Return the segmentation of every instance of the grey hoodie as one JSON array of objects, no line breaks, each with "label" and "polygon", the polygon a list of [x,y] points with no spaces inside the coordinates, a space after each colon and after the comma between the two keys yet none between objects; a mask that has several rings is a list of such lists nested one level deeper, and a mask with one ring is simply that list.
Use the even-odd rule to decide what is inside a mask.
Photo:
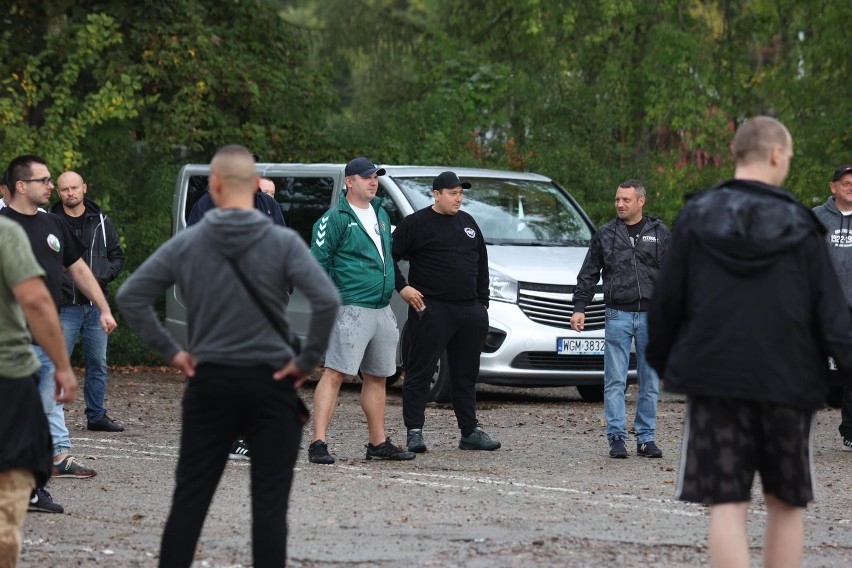
[{"label": "grey hoodie", "polygon": [[311,372],[324,354],[339,305],[339,297],[334,285],[313,258],[306,244],[295,231],[275,225],[257,210],[217,210],[207,213],[199,223],[167,241],[144,262],[121,287],[116,297],[121,312],[129,324],[146,342],[169,362],[181,347],[158,320],[153,305],[173,283],[180,287],[187,309],[187,350],[195,356],[197,362],[237,366],[266,364],[279,369],[294,356],[291,346],[286,345],[257,307],[233,271],[225,257],[233,258],[254,286],[263,303],[287,329],[285,314],[291,286],[299,287],[311,304],[312,316],[309,334],[296,363],[300,370]]},{"label": "grey hoodie", "polygon": [[838,275],[840,282],[845,294],[847,303],[852,307],[852,215],[843,216],[836,205],[834,196],[830,196],[825,204],[813,208],[813,212],[827,230],[826,240],[829,247],[829,254]]}]

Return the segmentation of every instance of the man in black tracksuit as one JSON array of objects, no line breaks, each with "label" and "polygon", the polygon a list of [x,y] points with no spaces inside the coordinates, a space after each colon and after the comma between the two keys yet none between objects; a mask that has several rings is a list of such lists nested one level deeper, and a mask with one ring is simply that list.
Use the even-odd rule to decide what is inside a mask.
[{"label": "man in black tracksuit", "polygon": [[[106,413],[105,402],[107,375],[107,349],[108,337],[99,324],[100,313],[96,306],[78,289],[68,275],[64,273],[62,281],[62,303],[60,314],[64,337],[70,357],[78,337],[82,336],[82,346],[85,354],[86,368],[84,387],[84,398],[86,405],[87,429],[95,431],[118,432],[125,430],[121,424],[112,420]],[[57,192],[60,198],[51,208],[50,212],[64,219],[88,248],[82,257],[93,273],[105,296],[107,295],[107,284],[117,277],[124,264],[124,255],[116,228],[109,218],[95,202],[85,197],[87,185],[78,173],[68,170],[57,178]]]},{"label": "man in black tracksuit", "polygon": [[[442,352],[446,349],[450,376],[450,390],[454,409],[461,432],[460,450],[497,450],[501,443],[492,439],[479,427],[476,416],[476,382],[479,370],[480,354],[488,329],[487,309],[489,304],[487,250],[479,227],[470,215],[460,210],[464,189],[470,189],[471,183],[461,181],[454,172],[443,172],[433,180],[433,195],[435,203],[408,216],[400,223],[393,235],[392,255],[396,266],[396,290],[409,306],[408,327],[412,344],[403,387],[403,416],[407,430],[407,449],[420,454],[427,449],[422,435],[431,379]],[[398,266],[400,260],[410,261],[408,283]]]},{"label": "man in black tracksuit", "polygon": [[[838,167],[833,174],[830,188],[832,195],[824,204],[812,209],[827,231],[826,239],[829,249],[829,254],[840,279],[840,283],[845,293],[847,306],[852,307],[852,165],[846,164]],[[852,387],[845,385],[842,389],[841,422],[839,432],[842,438],[842,451],[852,451]]]}]

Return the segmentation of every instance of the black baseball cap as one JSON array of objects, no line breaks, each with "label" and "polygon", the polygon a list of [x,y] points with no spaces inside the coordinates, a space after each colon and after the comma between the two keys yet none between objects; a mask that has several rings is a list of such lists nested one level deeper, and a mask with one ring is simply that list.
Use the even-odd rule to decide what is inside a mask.
[{"label": "black baseball cap", "polygon": [[836,169],[832,178],[832,183],[837,181],[846,174],[852,172],[852,165],[847,164],[840,166]]},{"label": "black baseball cap", "polygon": [[374,174],[381,176],[385,175],[386,171],[375,164],[372,161],[365,157],[357,157],[348,163],[345,168],[345,176],[350,176],[357,175],[361,177],[369,177]]},{"label": "black baseball cap", "polygon": [[432,185],[432,190],[438,190],[454,188],[460,186],[465,189],[469,189],[471,186],[471,182],[462,181],[453,171],[445,171],[434,178]]}]

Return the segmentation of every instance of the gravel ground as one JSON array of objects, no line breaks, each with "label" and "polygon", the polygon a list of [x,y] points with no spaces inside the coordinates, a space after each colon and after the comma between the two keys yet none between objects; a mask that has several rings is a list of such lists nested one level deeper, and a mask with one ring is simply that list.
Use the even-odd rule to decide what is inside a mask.
[{"label": "gravel ground", "polygon": [[[365,461],[366,426],[358,402],[358,383],[345,384],[330,432],[329,445],[338,462],[328,467],[308,463],[304,451],[298,462],[290,509],[290,567],[454,567],[709,566],[706,550],[707,509],[674,500],[684,403],[681,398],[664,395],[659,406],[657,442],[666,454],[659,461],[635,457],[635,440],[628,440],[628,460],[608,459],[601,404],[583,403],[574,389],[504,389],[480,386],[479,421],[504,447],[496,452],[464,452],[457,449],[458,433],[449,405],[429,405],[425,435],[430,451],[407,463]],[[30,513],[25,523],[21,566],[156,566],[159,540],[170,502],[180,426],[179,404],[184,382],[172,369],[111,369],[108,403],[110,415],[126,424],[126,433],[112,434],[86,431],[82,402],[65,407],[75,455],[99,472],[89,480],[55,479],[47,487],[67,511],[64,515]],[[852,566],[852,494],[847,490],[852,453],[841,452],[836,430],[840,411],[827,409],[817,415],[815,438],[815,467],[819,488],[817,500],[807,511],[805,567]],[[197,551],[195,567],[251,567],[248,462],[230,462],[210,511]],[[757,483],[749,523],[754,565],[759,565],[765,514]],[[388,387],[387,431],[396,442],[404,442],[399,385]],[[635,386],[628,391],[628,412],[635,410]],[[313,383],[303,389],[306,402],[311,403]]]}]

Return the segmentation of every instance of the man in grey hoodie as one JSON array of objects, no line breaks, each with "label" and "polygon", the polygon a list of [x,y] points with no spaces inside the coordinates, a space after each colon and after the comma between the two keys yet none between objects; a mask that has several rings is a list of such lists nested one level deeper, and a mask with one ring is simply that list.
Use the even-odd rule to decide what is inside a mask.
[{"label": "man in grey hoodie", "polygon": [[[813,211],[827,230],[826,239],[829,249],[829,253],[840,280],[841,286],[845,293],[847,304],[852,310],[852,164],[843,164],[836,169],[829,185],[832,196],[822,205],[815,207]],[[839,432],[842,438],[842,450],[852,451],[852,389],[847,384],[842,390],[841,422]]]},{"label": "man in grey hoodie", "polygon": [[[202,221],[166,242],[134,272],[117,293],[117,302],[125,318],[147,343],[189,378],[182,405],[182,430],[173,501],[162,539],[159,563],[160,567],[190,567],[206,513],[224,468],[232,441],[242,432],[251,448],[252,534],[254,567],[281,566],[286,564],[287,506],[305,415],[296,390],[315,368],[324,352],[339,304],[338,292],[296,232],[275,225],[253,206],[258,180],[252,153],[238,145],[221,147],[211,161],[210,192],[217,209],[207,212]],[[182,349],[159,321],[152,306],[173,283],[181,287],[187,306],[187,350]],[[309,334],[301,353],[282,337],[290,335],[285,313],[291,285],[300,288],[311,303],[312,317]],[[234,270],[250,275],[255,298]],[[276,326],[262,314],[260,304],[264,305]]]}]

